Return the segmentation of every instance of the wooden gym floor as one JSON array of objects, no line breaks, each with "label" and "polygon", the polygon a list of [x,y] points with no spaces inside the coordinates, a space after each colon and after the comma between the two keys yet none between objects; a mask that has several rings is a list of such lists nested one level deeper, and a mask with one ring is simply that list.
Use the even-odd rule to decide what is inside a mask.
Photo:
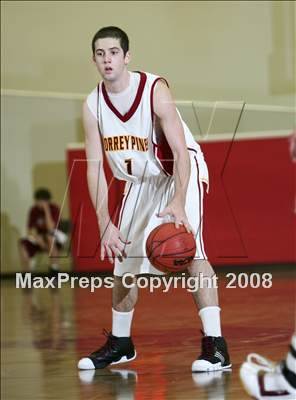
[{"label": "wooden gym floor", "polygon": [[133,336],[139,357],[133,362],[95,371],[78,371],[76,367],[78,359],[99,347],[105,340],[101,333],[103,328],[111,329],[111,289],[98,289],[93,294],[87,289],[64,287],[60,289],[34,289],[30,291],[15,288],[15,280],[2,280],[1,345],[2,349],[1,388],[3,400],[32,400],[55,399],[88,400],[103,399],[122,400],[209,399],[213,400],[234,399],[248,399],[239,380],[239,368],[248,353],[257,352],[274,360],[279,360],[285,356],[290,338],[295,326],[295,280],[291,272],[282,273],[277,271],[273,275],[273,286],[269,289],[232,289],[226,288],[226,278],[219,274],[220,301],[222,309],[223,335],[227,338],[233,365],[232,372],[191,374],[191,363],[199,353],[200,339],[200,327],[192,297],[186,290],[178,288],[164,294],[159,288],[153,295],[146,289],[141,290],[138,304],[134,315]]}]

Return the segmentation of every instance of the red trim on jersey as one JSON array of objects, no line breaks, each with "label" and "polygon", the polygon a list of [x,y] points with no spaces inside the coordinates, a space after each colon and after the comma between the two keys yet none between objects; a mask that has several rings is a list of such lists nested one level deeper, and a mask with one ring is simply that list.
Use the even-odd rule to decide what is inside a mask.
[{"label": "red trim on jersey", "polygon": [[202,254],[203,258],[206,259],[204,248],[203,244],[202,235],[202,201],[200,183],[201,185],[199,178],[199,171],[198,162],[195,156],[194,158],[196,163],[197,173],[197,182],[199,190],[199,228],[198,226],[199,232],[199,237],[200,247]]},{"label": "red trim on jersey", "polygon": [[191,151],[195,152],[197,155],[197,150],[193,149],[194,148],[187,147],[188,150]]},{"label": "red trim on jersey", "polygon": [[131,183],[127,193],[123,195],[121,202],[121,207],[119,217],[118,225],[118,229],[120,229],[123,215],[124,210],[127,200],[128,197],[130,193],[131,189],[133,185],[133,183]]},{"label": "red trim on jersey", "polygon": [[132,105],[128,112],[126,114],[122,115],[116,108],[112,103],[108,95],[104,82],[102,82],[102,91],[104,99],[107,105],[111,110],[122,122],[126,122],[133,116],[137,109],[140,103],[144,89],[147,79],[147,77],[145,73],[139,71],[140,76],[140,80],[136,96]]},{"label": "red trim on jersey", "polygon": [[[174,159],[173,154],[170,147],[164,134],[162,136],[159,143],[155,143],[153,140],[153,133],[152,135],[152,141],[154,154],[158,160],[163,170],[166,175],[173,175]],[[162,77],[157,77],[152,85],[150,95],[150,104],[151,110],[152,128],[154,121],[154,113],[153,98],[154,90],[156,83],[160,80],[164,80],[169,88],[168,82]]]},{"label": "red trim on jersey", "polygon": [[[97,87],[97,111],[96,109],[97,113],[97,122],[98,130],[101,136],[103,136],[100,128],[100,117],[99,113],[100,105],[100,84],[98,84]],[[104,148],[103,146],[102,148]]]}]

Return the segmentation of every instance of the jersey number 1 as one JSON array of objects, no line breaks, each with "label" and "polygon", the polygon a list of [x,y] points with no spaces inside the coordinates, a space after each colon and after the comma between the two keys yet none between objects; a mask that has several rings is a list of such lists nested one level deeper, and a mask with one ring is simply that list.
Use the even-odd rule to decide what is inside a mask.
[{"label": "jersey number 1", "polygon": [[129,175],[132,175],[132,159],[126,159],[125,162],[127,166],[127,171]]}]

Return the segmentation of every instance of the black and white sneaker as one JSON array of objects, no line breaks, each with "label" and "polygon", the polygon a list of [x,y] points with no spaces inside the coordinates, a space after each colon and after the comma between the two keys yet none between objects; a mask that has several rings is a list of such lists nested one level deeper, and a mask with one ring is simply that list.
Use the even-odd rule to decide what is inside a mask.
[{"label": "black and white sneaker", "polygon": [[192,372],[201,372],[214,371],[226,369],[231,367],[230,360],[225,339],[222,337],[218,337],[204,336],[202,340],[202,354],[193,362],[192,367]]},{"label": "black and white sneaker", "polygon": [[83,370],[98,369],[104,368],[109,365],[112,365],[131,361],[136,358],[136,353],[131,337],[116,337],[104,330],[103,333],[107,337],[107,341],[104,346],[92,353],[87,357],[82,358],[78,363],[78,368]]}]

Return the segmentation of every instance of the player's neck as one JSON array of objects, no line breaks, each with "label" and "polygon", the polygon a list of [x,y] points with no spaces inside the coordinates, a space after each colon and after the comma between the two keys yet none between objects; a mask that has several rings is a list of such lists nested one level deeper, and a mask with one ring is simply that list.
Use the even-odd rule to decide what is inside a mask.
[{"label": "player's neck", "polygon": [[130,82],[130,75],[128,70],[126,69],[123,73],[118,80],[114,81],[104,81],[105,86],[107,91],[111,93],[119,93],[125,90],[129,86]]}]

